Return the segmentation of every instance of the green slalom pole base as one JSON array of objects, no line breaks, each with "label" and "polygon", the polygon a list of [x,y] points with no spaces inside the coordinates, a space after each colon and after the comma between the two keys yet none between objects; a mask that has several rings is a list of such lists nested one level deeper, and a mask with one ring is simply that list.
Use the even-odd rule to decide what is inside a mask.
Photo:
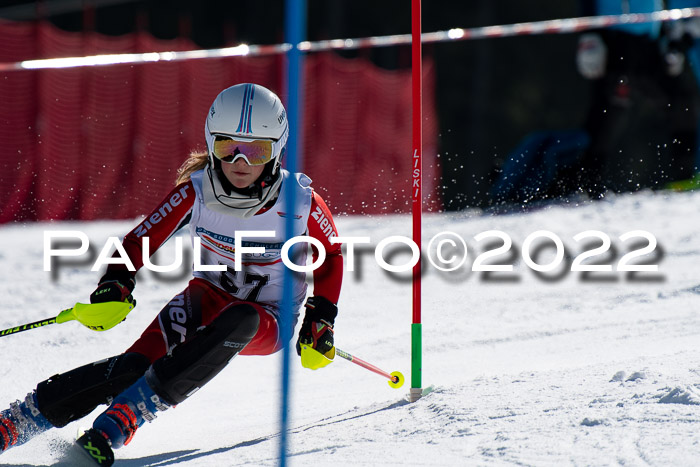
[{"label": "green slalom pole base", "polygon": [[408,397],[409,402],[414,402],[420,399],[423,395],[422,382],[422,327],[421,323],[412,323],[411,330],[412,352],[412,370],[411,381],[412,385]]}]

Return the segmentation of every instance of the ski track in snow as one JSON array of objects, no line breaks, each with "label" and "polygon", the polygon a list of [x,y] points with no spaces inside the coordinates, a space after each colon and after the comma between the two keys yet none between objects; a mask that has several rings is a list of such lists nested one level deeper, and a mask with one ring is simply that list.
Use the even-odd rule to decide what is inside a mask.
[{"label": "ski track in snow", "polygon": [[[415,404],[405,398],[410,382],[410,282],[391,278],[374,263],[371,250],[356,262],[356,272],[346,272],[336,329],[337,346],[388,371],[401,370],[409,381],[401,390],[391,389],[380,377],[342,360],[316,372],[302,369],[293,355],[289,465],[377,466],[512,465],[696,465],[700,455],[700,279],[700,193],[643,192],[612,197],[602,202],[544,206],[529,213],[492,216],[477,212],[424,215],[424,241],[447,229],[464,237],[470,249],[469,259],[460,272],[442,273],[427,267],[423,285],[423,386],[432,390]],[[118,466],[269,466],[279,463],[279,357],[238,357],[218,377],[189,400],[140,429],[132,443],[116,452]],[[155,316],[161,305],[184,286],[185,280],[157,281],[144,270],[134,291],[139,305],[119,327],[101,334],[71,322],[0,338],[0,404],[3,408],[50,375],[123,351]],[[487,281],[469,268],[481,246],[472,236],[494,228],[508,233],[519,256],[524,238],[535,230],[551,230],[563,240],[569,253],[582,251],[572,237],[585,230],[603,230],[624,253],[619,235],[638,228],[653,233],[659,242],[659,272],[641,275],[648,280],[632,281],[622,273],[601,273],[596,281],[586,282],[570,271],[551,281],[537,276],[515,257],[513,274],[499,273]],[[43,271],[43,231],[83,229],[99,251],[108,236],[126,234],[133,222],[15,224],[0,227],[1,296],[0,329],[49,317],[78,300],[86,301],[100,274],[84,264],[62,268],[56,281]],[[60,465],[61,454],[80,426],[89,425],[100,409],[60,430],[53,430],[0,456],[0,466]],[[342,236],[370,236],[373,246],[389,235],[411,235],[408,216],[338,217],[337,224]]]}]

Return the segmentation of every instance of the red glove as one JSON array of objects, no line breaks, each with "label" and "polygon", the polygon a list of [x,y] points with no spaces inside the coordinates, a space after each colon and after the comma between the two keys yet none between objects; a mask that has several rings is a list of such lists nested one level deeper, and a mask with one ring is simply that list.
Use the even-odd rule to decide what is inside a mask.
[{"label": "red glove", "polygon": [[301,327],[296,345],[298,355],[301,355],[301,343],[310,345],[321,354],[325,354],[334,347],[333,330],[333,324],[338,312],[337,306],[322,296],[315,296],[309,298],[305,304],[306,310],[305,316]]},{"label": "red glove", "polygon": [[100,280],[98,287],[90,296],[90,301],[92,304],[113,301],[135,303],[132,293],[135,286],[135,279],[129,274],[114,274],[106,273]]}]

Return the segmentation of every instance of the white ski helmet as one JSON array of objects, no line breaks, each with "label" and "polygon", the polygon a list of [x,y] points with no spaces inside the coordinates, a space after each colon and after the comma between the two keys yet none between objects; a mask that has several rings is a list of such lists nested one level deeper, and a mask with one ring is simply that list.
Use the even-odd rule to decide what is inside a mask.
[{"label": "white ski helmet", "polygon": [[[281,183],[280,166],[289,134],[289,127],[285,109],[279,97],[267,88],[256,84],[242,83],[228,88],[219,93],[209,110],[205,124],[205,136],[210,162],[208,169],[214,196],[219,203],[234,210],[234,214],[240,217],[251,217],[277,194]],[[221,161],[229,159],[234,160],[242,156],[251,165],[265,164],[265,168],[256,182],[248,188],[239,189],[230,184],[221,170]],[[256,154],[251,155],[245,147]],[[240,143],[240,150],[236,143]]]}]

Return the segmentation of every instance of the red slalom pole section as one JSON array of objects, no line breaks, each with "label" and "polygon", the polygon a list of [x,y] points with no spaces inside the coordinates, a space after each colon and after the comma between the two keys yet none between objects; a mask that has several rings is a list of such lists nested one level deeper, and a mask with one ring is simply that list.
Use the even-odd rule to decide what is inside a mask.
[{"label": "red slalom pole section", "polygon": [[[413,169],[411,178],[413,241],[421,249],[422,227],[422,65],[421,0],[412,0],[412,111]],[[419,256],[419,260],[413,268],[412,295],[411,356],[412,362],[411,386],[409,399],[412,403],[422,396],[422,340],[421,307],[421,268],[422,260]]]},{"label": "red slalom pole section", "polygon": [[371,364],[348,353],[336,347],[335,351],[337,355],[368,370],[387,378],[389,385],[394,388],[398,388],[402,386],[404,381],[403,375],[397,371],[390,373],[386,372]]}]

